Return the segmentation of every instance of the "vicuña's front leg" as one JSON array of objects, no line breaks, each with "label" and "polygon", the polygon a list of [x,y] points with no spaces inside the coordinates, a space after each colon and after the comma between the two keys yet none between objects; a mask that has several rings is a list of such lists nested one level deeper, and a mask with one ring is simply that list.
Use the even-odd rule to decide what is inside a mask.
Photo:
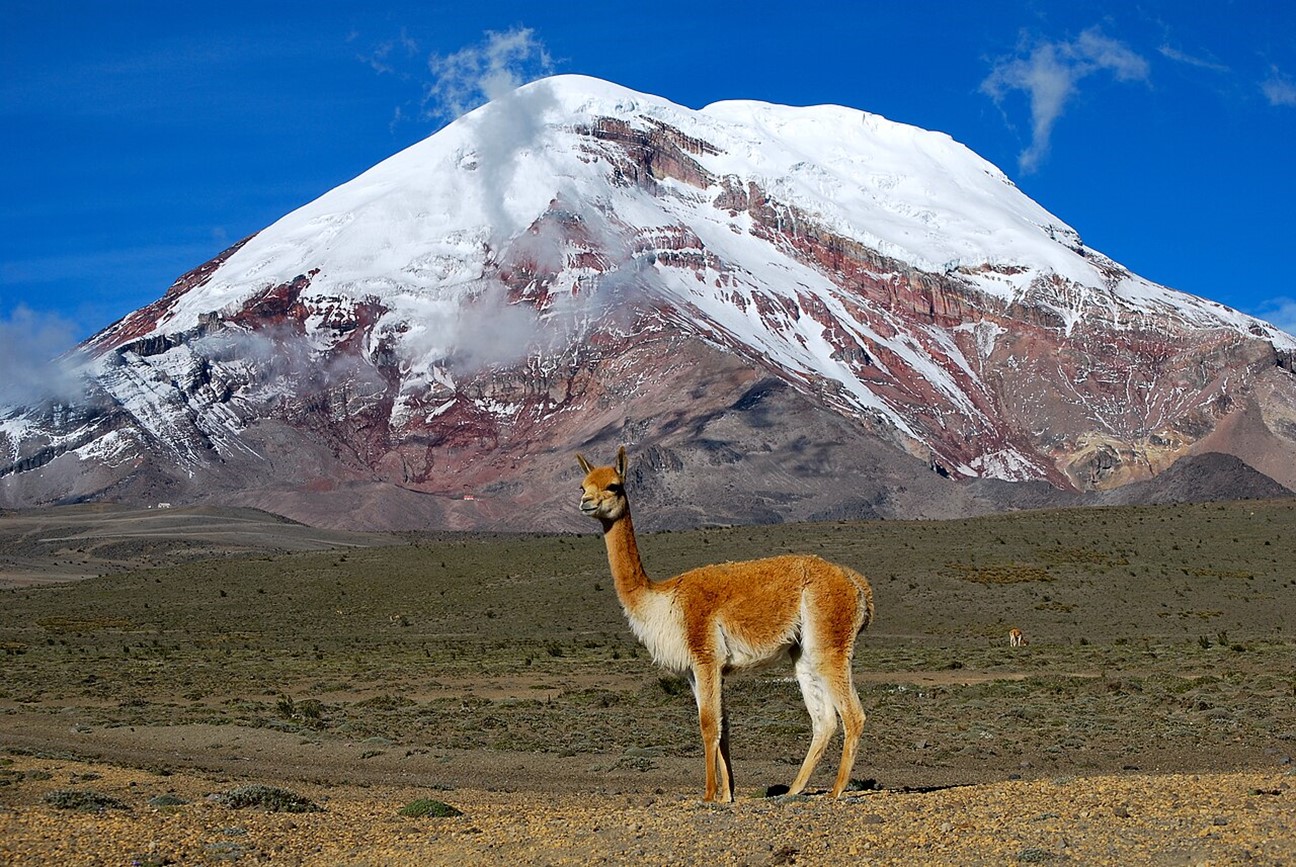
[{"label": "vicu\u00f1a's front leg", "polygon": [[732,786],[727,751],[727,739],[723,737],[725,725],[723,717],[722,678],[719,666],[699,664],[692,668],[691,679],[699,711],[699,720],[706,765],[706,781],[704,801],[732,801]]},{"label": "vicu\u00f1a's front leg", "polygon": [[723,682],[721,688],[721,729],[719,749],[720,767],[721,775],[727,782],[725,789],[728,793],[728,801],[734,801],[734,781],[730,753],[730,720],[723,694]]}]

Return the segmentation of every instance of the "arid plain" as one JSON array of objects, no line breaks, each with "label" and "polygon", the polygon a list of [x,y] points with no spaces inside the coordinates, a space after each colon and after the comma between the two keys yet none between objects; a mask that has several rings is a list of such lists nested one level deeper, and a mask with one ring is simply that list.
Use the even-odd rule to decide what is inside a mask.
[{"label": "arid plain", "polygon": [[[1296,564],[1296,500],[1042,511],[948,522],[848,522],[711,529],[641,535],[645,566],[658,579],[706,562],[805,550],[851,565],[871,578],[878,620],[857,644],[855,674],[868,719],[852,790],[839,802],[820,796],[836,766],[830,750],[806,797],[770,796],[794,774],[809,739],[809,721],[786,666],[729,681],[737,804],[704,806],[695,706],[685,683],[662,675],[634,642],[618,607],[598,536],[328,534],[252,511],[69,509],[0,516],[0,763],[0,859],[6,863],[722,863],[745,864],[888,863],[1285,863],[1296,859]],[[300,813],[272,800],[239,807],[229,794],[252,783],[284,789],[319,809]],[[401,815],[434,801],[456,808],[460,816]],[[1023,628],[1031,644],[1009,648],[1010,627]]]}]

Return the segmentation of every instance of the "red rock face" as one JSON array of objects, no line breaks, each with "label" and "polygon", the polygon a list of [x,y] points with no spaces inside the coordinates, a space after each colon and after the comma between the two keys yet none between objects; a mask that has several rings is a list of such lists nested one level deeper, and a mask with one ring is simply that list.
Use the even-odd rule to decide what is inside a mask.
[{"label": "red rock face", "polygon": [[599,118],[591,127],[577,127],[577,132],[599,141],[617,145],[624,158],[616,163],[613,178],[614,183],[625,183],[651,188],[655,181],[669,177],[700,189],[708,188],[712,179],[709,173],[689,155],[720,152],[707,142],[687,135],[674,127],[659,121],[651,121],[653,127],[648,130],[639,129],[619,118]]},{"label": "red rock face", "polygon": [[183,275],[174,282],[161,299],[123,318],[90,339],[87,347],[99,351],[110,350],[150,333],[155,330],[163,314],[171,308],[175,301],[189,292],[207,283],[211,277],[228,258],[255,236],[249,236],[228,248],[210,261]]}]

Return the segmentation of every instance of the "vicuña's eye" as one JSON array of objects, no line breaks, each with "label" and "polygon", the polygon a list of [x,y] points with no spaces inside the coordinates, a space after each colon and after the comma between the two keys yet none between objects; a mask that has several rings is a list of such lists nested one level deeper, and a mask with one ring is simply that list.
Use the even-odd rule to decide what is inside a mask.
[{"label": "vicu\u00f1a's eye", "polygon": [[608,486],[606,490],[610,493],[617,494],[621,494],[623,489],[621,485],[617,484],[613,484]]}]

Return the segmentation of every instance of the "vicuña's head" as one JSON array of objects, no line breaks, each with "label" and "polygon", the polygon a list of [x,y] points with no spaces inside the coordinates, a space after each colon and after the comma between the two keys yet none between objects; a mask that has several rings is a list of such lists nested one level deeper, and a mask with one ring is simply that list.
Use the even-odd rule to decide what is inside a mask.
[{"label": "vicu\u00f1a's head", "polygon": [[595,467],[580,454],[575,455],[586,475],[582,483],[582,494],[580,509],[582,513],[605,522],[616,521],[627,512],[628,506],[624,488],[627,460],[625,448],[621,447],[618,452],[616,463],[612,466]]}]

